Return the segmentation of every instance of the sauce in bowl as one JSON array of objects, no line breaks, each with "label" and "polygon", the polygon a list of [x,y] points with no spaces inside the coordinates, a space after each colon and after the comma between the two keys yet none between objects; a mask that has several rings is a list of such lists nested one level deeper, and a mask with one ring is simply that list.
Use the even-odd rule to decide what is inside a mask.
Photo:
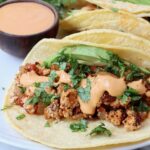
[{"label": "sauce in bowl", "polygon": [[32,2],[15,2],[17,3],[12,3],[5,5],[4,6],[0,8],[0,31],[10,34],[17,35],[31,35],[39,33],[47,30],[53,26],[55,21],[55,16],[52,10],[48,8],[48,7],[38,3]]}]

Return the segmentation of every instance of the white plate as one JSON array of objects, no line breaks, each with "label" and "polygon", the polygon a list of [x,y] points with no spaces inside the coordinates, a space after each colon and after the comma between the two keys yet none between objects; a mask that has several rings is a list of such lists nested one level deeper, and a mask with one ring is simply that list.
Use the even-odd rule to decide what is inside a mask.
[{"label": "white plate", "polygon": [[[49,148],[40,144],[29,140],[25,138],[19,134],[13,129],[8,124],[3,117],[3,112],[0,112],[0,142],[2,142],[11,145],[21,148],[31,150],[54,150],[53,148]],[[19,67],[20,63],[21,65],[22,60],[11,56],[5,53],[0,50],[0,68],[1,66],[0,73],[0,108],[2,108],[2,102],[4,94],[4,89],[3,91],[2,87],[8,87],[11,81]],[[114,148],[112,149],[119,150],[126,150],[138,148],[145,146],[150,145],[150,141],[149,141],[138,144],[136,144],[128,146],[123,146],[118,148]]]}]

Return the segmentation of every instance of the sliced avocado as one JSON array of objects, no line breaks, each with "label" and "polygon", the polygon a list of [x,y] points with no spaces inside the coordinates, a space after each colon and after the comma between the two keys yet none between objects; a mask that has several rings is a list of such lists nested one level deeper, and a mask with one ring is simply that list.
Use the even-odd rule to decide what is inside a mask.
[{"label": "sliced avocado", "polygon": [[48,67],[54,62],[55,62],[55,60],[63,54],[69,55],[73,57],[79,61],[79,63],[90,64],[88,65],[93,64],[91,65],[97,64],[101,64],[105,63],[100,60],[103,59],[108,61],[112,59],[113,53],[109,51],[105,50],[101,48],[94,47],[85,45],[76,45],[74,46],[64,47],[64,48],[59,51],[59,52],[53,55],[48,59],[45,62],[44,60],[43,66]]},{"label": "sliced avocado", "polygon": [[104,49],[90,46],[82,45],[76,45],[78,46],[74,46],[66,47],[64,50],[64,54],[66,54],[70,55],[75,58],[81,62],[82,61],[89,63],[97,64],[99,62],[100,64],[100,58],[104,59],[109,61],[111,58],[111,57],[113,54],[112,52],[105,50]]}]

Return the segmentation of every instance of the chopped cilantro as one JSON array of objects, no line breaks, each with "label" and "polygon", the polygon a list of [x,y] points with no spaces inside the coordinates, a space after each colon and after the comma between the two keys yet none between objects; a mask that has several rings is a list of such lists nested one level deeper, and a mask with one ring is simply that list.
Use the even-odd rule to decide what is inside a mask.
[{"label": "chopped cilantro", "polygon": [[52,70],[49,76],[49,82],[52,87],[54,81],[57,76],[56,72],[53,70]]},{"label": "chopped cilantro", "polygon": [[126,104],[126,102],[127,102],[129,97],[125,94],[124,94],[120,97],[119,97],[121,100],[122,104]]},{"label": "chopped cilantro", "polygon": [[85,102],[89,101],[91,96],[90,95],[91,87],[91,83],[90,79],[87,79],[87,84],[85,88],[80,87],[76,90],[78,90],[78,94],[83,101]]},{"label": "chopped cilantro", "polygon": [[79,132],[77,131],[85,132],[87,128],[87,121],[83,119],[81,119],[80,122],[76,123],[74,123],[70,124],[70,128],[72,131],[73,132]]},{"label": "chopped cilantro", "polygon": [[60,17],[63,18],[65,17],[67,13],[70,9],[67,7],[68,5],[73,4],[77,2],[77,0],[43,0],[51,4],[55,7],[58,12]]},{"label": "chopped cilantro", "polygon": [[125,104],[130,97],[130,99],[132,102],[138,101],[142,98],[138,93],[137,91],[131,88],[127,88],[124,92],[122,96],[118,97],[120,98],[122,103]]},{"label": "chopped cilantro", "polygon": [[16,117],[17,120],[21,120],[25,118],[25,114],[21,114]]},{"label": "chopped cilantro", "polygon": [[25,87],[19,86],[20,91],[23,95],[25,93],[26,89]]},{"label": "chopped cilantro", "polygon": [[91,136],[96,135],[100,135],[105,134],[103,135],[111,136],[112,135],[111,131],[106,128],[104,123],[101,123],[100,125],[93,129],[90,133]]},{"label": "chopped cilantro", "polygon": [[126,103],[129,98],[131,102],[130,103],[131,106],[134,111],[143,112],[150,111],[150,107],[144,102],[141,95],[135,90],[131,88],[129,88],[125,90],[124,94],[120,97],[118,98],[120,98],[122,103],[124,104]]},{"label": "chopped cilantro", "polygon": [[128,81],[137,80],[135,79],[140,79],[144,78],[145,74],[149,73],[148,72],[148,70],[146,69],[140,68],[135,65],[131,63],[130,63],[128,67],[128,68],[130,71],[131,72],[127,74],[126,79]]},{"label": "chopped cilantro", "polygon": [[131,71],[126,77],[127,82],[128,81],[131,81],[137,79],[142,79],[144,76],[144,74],[138,71]]},{"label": "chopped cilantro", "polygon": [[108,60],[104,59],[100,57],[100,61],[104,63],[105,65],[105,71],[112,73],[117,76],[120,77],[122,77],[124,74],[126,70],[126,67],[124,61],[116,55],[114,54],[110,54],[110,59]]},{"label": "chopped cilantro", "polygon": [[65,70],[67,65],[67,63],[65,62],[63,62],[59,64],[61,70]]},{"label": "chopped cilantro", "polygon": [[47,121],[44,126],[45,127],[50,127],[51,126],[49,122]]},{"label": "chopped cilantro", "polygon": [[41,101],[47,106],[51,104],[50,103],[54,100],[59,98],[60,96],[52,94],[48,94],[45,90],[36,89],[35,92],[35,93],[34,97],[31,98],[27,100],[25,104],[27,105],[31,104],[34,105]]},{"label": "chopped cilantro", "polygon": [[30,105],[30,104],[34,105],[38,103],[39,102],[39,98],[38,97],[34,97],[29,99],[25,102],[26,105]]},{"label": "chopped cilantro", "polygon": [[43,95],[42,96],[42,101],[46,106],[50,105],[50,103],[56,99],[60,98],[60,96],[52,94],[47,95],[47,94]]},{"label": "chopped cilantro", "polygon": [[34,85],[36,87],[40,87],[41,83],[40,85],[40,82],[35,82]]},{"label": "chopped cilantro", "polygon": [[73,84],[73,87],[76,88],[78,87],[81,80],[86,77],[84,73],[81,73],[77,75],[75,74],[71,75],[71,80]]},{"label": "chopped cilantro", "polygon": [[150,111],[150,107],[145,103],[146,102],[140,101],[138,108],[137,106],[137,111],[141,112],[145,112]]},{"label": "chopped cilantro", "polygon": [[67,84],[65,84],[64,87],[64,91],[66,91],[71,87]]}]

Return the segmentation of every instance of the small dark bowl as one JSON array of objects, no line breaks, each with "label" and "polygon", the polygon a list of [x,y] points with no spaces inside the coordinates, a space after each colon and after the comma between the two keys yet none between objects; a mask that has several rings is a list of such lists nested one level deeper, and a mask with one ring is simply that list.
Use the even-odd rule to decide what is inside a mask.
[{"label": "small dark bowl", "polygon": [[44,38],[55,38],[57,34],[58,30],[59,18],[57,12],[54,7],[50,5],[47,3],[41,1],[35,0],[12,0],[14,1],[9,1],[1,4],[0,7],[0,8],[4,6],[5,5],[12,3],[21,2],[33,2],[41,4],[51,9],[55,16],[55,21],[53,25],[48,29],[42,32],[30,35],[17,35],[11,34],[4,32],[0,31],[0,49],[1,49],[6,52],[19,57],[25,57],[26,55],[36,43],[40,40]]}]

